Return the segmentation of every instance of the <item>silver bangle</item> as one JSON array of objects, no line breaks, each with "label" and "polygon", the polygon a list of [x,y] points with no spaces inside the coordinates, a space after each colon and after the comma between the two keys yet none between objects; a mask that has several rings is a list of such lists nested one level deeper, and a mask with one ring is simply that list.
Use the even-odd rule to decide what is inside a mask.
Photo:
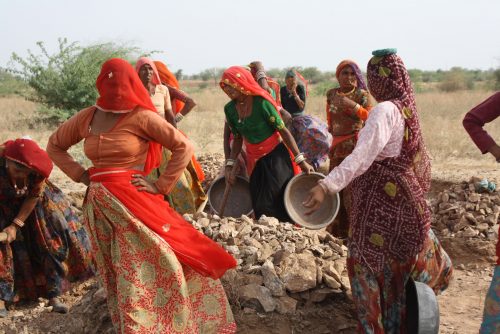
[{"label": "silver bangle", "polygon": [[233,159],[227,159],[225,163],[225,164],[226,167],[230,167],[234,166],[235,162],[235,160]]},{"label": "silver bangle", "polygon": [[295,156],[294,160],[296,164],[299,164],[306,160],[306,158],[305,158],[303,153],[299,153],[299,154]]}]

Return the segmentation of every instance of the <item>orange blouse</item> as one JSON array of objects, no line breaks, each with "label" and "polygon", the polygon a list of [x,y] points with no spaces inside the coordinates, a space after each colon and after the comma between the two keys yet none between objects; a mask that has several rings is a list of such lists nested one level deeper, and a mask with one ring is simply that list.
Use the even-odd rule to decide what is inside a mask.
[{"label": "orange blouse", "polygon": [[90,133],[90,126],[96,107],[93,106],[80,111],[60,126],[50,137],[47,147],[47,152],[55,164],[74,181],[78,183],[85,170],[79,163],[75,161],[67,151],[72,146],[84,139],[84,152],[96,168],[118,168],[129,169],[133,167],[144,165],[150,141],[157,142],[173,152],[173,158],[169,162],[165,171],[155,183],[159,191],[165,194],[169,193],[180,175],[190,160],[194,152],[193,146],[188,139],[184,136],[157,113],[140,109],[123,115],[111,130],[97,135]]}]

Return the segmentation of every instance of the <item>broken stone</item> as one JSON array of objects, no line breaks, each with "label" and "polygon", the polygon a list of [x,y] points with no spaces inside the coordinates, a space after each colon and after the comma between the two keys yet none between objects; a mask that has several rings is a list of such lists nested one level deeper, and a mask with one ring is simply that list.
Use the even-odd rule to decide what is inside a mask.
[{"label": "broken stone", "polygon": [[307,253],[301,254],[292,254],[284,259],[281,264],[280,271],[278,274],[281,279],[284,283],[288,291],[293,292],[301,292],[315,287],[317,279],[316,276],[317,273],[314,256]]},{"label": "broken stone", "polygon": [[257,309],[262,309],[266,312],[271,312],[275,310],[276,306],[276,301],[272,297],[270,290],[266,287],[254,284],[251,284],[240,287],[240,291],[239,296],[242,306]]},{"label": "broken stone", "polygon": [[261,272],[263,276],[263,281],[264,285],[270,290],[273,296],[286,296],[286,291],[284,283],[280,279],[276,273],[273,263],[268,260],[261,266]]}]

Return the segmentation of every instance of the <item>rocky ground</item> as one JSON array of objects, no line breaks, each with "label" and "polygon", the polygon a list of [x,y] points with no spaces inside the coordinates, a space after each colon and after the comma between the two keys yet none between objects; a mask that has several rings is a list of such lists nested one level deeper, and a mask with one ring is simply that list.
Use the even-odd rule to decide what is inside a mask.
[{"label": "rocky ground", "polygon": [[[222,218],[205,213],[184,217],[201,231],[223,245],[238,260],[238,268],[227,273],[224,277],[223,282],[232,305],[240,333],[356,333],[354,311],[345,270],[345,247],[342,241],[323,231],[313,232],[298,228],[290,224],[282,224],[271,218],[262,218],[257,221],[245,216],[238,219]],[[438,174],[433,183],[433,189],[429,199],[434,215],[434,228],[455,264],[454,278],[449,288],[439,298],[441,318],[441,334],[477,333],[479,327],[485,295],[490,282],[495,255],[500,203],[498,192],[489,192],[481,181],[487,176],[492,182],[497,175],[484,173],[478,178],[465,177],[466,173],[456,176]],[[75,286],[62,299],[71,306],[70,314],[64,315],[52,313],[45,300],[11,306],[8,318],[0,320],[0,333],[113,333],[106,306],[105,297],[94,279]],[[56,172],[53,179],[69,196],[76,207],[81,206],[84,189]],[[199,158],[207,174],[206,187],[216,177],[222,164],[222,155],[208,155]]]}]

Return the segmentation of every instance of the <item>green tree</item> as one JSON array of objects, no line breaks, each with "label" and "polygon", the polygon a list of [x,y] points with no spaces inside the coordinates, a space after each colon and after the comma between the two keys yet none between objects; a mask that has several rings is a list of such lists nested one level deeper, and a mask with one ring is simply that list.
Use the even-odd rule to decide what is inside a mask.
[{"label": "green tree", "polygon": [[46,107],[42,108],[47,120],[60,121],[70,116],[79,110],[95,103],[98,94],[95,86],[95,82],[103,63],[110,58],[118,57],[130,60],[136,58],[140,52],[139,48],[118,45],[114,43],[103,43],[82,47],[76,42],[71,43],[65,38],[60,38],[57,52],[50,55],[43,42],[36,42],[40,53],[36,54],[29,50],[26,58],[24,58],[13,52],[11,59],[14,66],[10,71],[24,79],[33,90],[30,94],[24,97],[42,104]]}]

